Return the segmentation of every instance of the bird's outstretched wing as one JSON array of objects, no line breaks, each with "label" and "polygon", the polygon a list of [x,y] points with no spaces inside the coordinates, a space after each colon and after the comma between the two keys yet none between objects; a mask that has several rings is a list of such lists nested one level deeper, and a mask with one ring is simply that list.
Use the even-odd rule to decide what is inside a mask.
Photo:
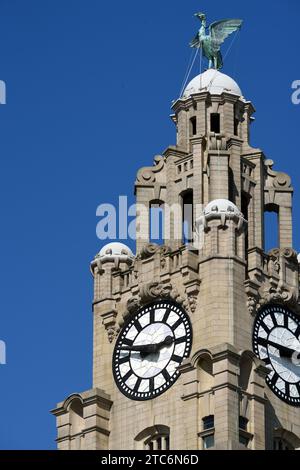
[{"label": "bird's outstretched wing", "polygon": [[199,33],[197,33],[197,34],[194,38],[190,43],[190,47],[198,48],[201,47],[201,43],[199,39]]},{"label": "bird's outstretched wing", "polygon": [[220,46],[229,35],[241,28],[243,21],[239,19],[228,19],[226,20],[222,20],[212,23],[209,28],[211,38],[212,42],[212,46],[216,53],[219,50]]}]

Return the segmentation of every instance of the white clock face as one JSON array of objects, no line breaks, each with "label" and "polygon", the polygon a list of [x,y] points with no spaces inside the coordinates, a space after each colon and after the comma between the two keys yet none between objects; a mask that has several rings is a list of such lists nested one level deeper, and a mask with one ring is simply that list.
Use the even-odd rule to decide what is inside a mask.
[{"label": "white clock face", "polygon": [[289,404],[295,406],[300,406],[300,318],[294,314],[286,307],[273,305],[268,305],[259,312],[254,325],[253,338],[253,345],[254,351],[259,358],[262,359],[271,370],[266,379],[269,386],[278,397]]},{"label": "white clock face", "polygon": [[188,316],[182,307],[170,301],[158,301],[140,309],[134,317],[124,327],[120,333],[116,343],[113,359],[113,371],[116,383],[123,394],[134,400],[145,400],[152,399],[166,391],[176,380],[179,375],[178,366],[182,363],[183,359],[188,357],[191,349],[192,335],[191,325]]}]

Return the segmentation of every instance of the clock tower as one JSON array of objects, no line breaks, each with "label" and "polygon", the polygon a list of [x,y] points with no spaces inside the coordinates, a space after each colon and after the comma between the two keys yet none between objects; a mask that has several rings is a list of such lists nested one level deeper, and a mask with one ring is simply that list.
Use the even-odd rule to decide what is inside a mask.
[{"label": "clock tower", "polygon": [[[51,412],[57,417],[58,449],[144,449],[148,450],[255,449],[295,449],[300,447],[300,344],[299,274],[297,255],[292,246],[292,184],[288,175],[274,169],[274,163],[259,149],[250,146],[250,129],[254,108],[233,79],[217,70],[209,69],[190,81],[179,99],[173,103],[172,119],[177,133],[176,145],[168,147],[163,154],[155,157],[153,165],[139,170],[134,184],[138,210],[136,254],[123,244],[115,242],[104,246],[91,263],[94,284],[93,389],[72,394]],[[278,213],[278,247],[266,252],[264,248],[265,213],[269,211]],[[151,236],[151,209],[159,207],[163,215],[164,239],[162,243],[153,243]]]}]

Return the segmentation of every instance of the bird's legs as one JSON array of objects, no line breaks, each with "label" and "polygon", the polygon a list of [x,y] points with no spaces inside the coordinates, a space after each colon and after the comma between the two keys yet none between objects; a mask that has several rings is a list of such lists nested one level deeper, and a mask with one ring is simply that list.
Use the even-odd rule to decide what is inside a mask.
[{"label": "bird's legs", "polygon": [[209,68],[212,68],[213,63],[212,65],[212,61],[213,60],[209,59]]}]

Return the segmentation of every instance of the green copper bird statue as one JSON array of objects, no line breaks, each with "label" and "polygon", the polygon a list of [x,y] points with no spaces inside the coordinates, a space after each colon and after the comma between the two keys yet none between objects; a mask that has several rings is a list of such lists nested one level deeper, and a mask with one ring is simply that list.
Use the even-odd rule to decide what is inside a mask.
[{"label": "green copper bird statue", "polygon": [[222,20],[212,23],[209,27],[209,34],[206,34],[206,15],[203,13],[196,13],[195,16],[199,18],[201,22],[201,27],[195,38],[191,41],[190,46],[196,48],[202,48],[204,56],[209,60],[209,68],[213,68],[218,70],[222,68],[223,64],[222,55],[220,51],[220,46],[230,34],[240,29],[243,21],[239,19],[228,19]]}]

